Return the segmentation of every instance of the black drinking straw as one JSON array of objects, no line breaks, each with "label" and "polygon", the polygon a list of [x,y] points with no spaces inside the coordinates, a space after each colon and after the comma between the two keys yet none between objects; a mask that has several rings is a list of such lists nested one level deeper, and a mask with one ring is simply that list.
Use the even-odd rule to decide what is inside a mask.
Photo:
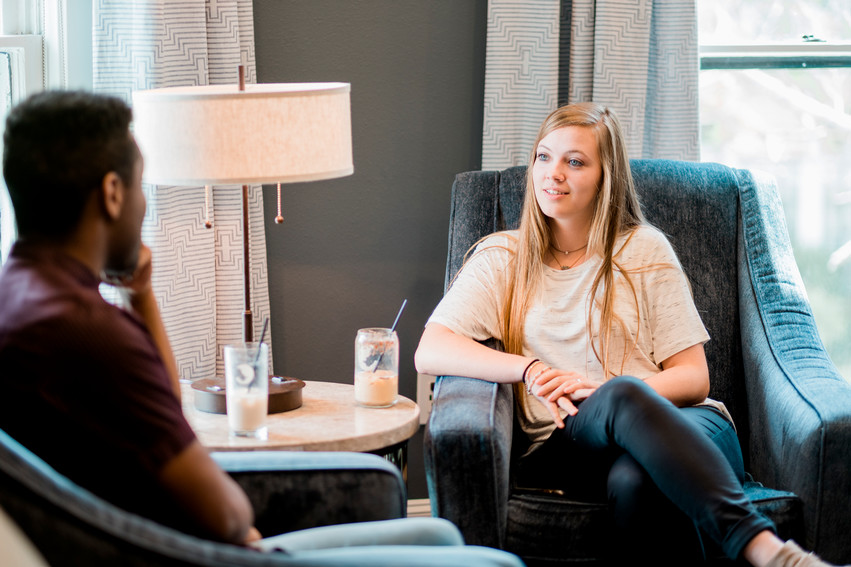
[{"label": "black drinking straw", "polygon": [[[394,331],[401,316],[405,308],[407,303],[407,299],[404,299],[399,311],[390,329],[391,333]],[[386,344],[381,353],[372,370],[373,373],[377,369],[381,362],[386,351]]]}]

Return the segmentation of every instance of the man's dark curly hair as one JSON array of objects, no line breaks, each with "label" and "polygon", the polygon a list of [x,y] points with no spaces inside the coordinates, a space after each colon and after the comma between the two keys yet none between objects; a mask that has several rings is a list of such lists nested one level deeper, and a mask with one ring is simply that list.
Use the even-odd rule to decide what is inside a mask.
[{"label": "man's dark curly hair", "polygon": [[78,225],[85,205],[92,191],[98,189],[108,172],[115,172],[125,184],[131,184],[134,166],[140,154],[129,129],[133,114],[128,105],[118,98],[79,91],[47,91],[30,97],[12,109],[7,119],[4,137],[3,171],[13,206],[20,237],[60,239],[70,234]]}]

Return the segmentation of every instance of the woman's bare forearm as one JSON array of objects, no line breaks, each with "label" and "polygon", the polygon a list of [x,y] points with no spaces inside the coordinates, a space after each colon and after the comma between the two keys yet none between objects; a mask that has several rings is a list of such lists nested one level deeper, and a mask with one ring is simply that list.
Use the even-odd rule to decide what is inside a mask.
[{"label": "woman's bare forearm", "polygon": [[415,362],[418,372],[433,375],[456,375],[503,383],[513,383],[521,381],[524,370],[533,358],[500,352],[483,345],[467,337],[455,333],[445,326],[435,323],[431,323],[426,326],[415,355]]},{"label": "woman's bare forearm", "polygon": [[708,396],[710,384],[708,368],[702,343],[683,350],[662,362],[662,372],[646,379],[645,382],[653,388],[661,395],[671,401],[679,407],[685,407],[700,403]]}]

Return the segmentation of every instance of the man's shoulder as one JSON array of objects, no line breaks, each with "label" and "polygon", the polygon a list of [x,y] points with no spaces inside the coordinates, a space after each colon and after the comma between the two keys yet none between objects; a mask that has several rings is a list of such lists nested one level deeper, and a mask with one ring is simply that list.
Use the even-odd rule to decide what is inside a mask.
[{"label": "man's shoulder", "polygon": [[81,303],[96,304],[101,297],[98,291],[98,279],[81,264],[67,256],[42,250],[16,246],[9,259],[0,272],[0,299],[5,307],[4,311],[18,308],[22,311],[53,304],[72,306]]},{"label": "man's shoulder", "polygon": [[45,349],[65,355],[77,355],[84,356],[94,351],[102,355],[106,346],[119,344],[136,345],[145,331],[132,315],[104,300],[96,287],[82,285],[51,270],[40,267],[23,267],[19,266],[0,275],[0,338],[4,344],[35,353]]}]

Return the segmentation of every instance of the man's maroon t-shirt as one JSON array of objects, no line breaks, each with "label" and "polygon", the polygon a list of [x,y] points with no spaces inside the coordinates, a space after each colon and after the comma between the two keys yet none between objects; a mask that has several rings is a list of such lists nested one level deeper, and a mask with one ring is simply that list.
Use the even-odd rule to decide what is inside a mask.
[{"label": "man's maroon t-shirt", "polygon": [[152,338],[138,317],[105,301],[99,293],[99,281],[87,267],[67,255],[19,242],[14,248],[0,275],[0,427],[71,480],[117,505],[159,521],[192,531],[179,509],[156,480],[164,465],[196,439],[184,416]]}]

